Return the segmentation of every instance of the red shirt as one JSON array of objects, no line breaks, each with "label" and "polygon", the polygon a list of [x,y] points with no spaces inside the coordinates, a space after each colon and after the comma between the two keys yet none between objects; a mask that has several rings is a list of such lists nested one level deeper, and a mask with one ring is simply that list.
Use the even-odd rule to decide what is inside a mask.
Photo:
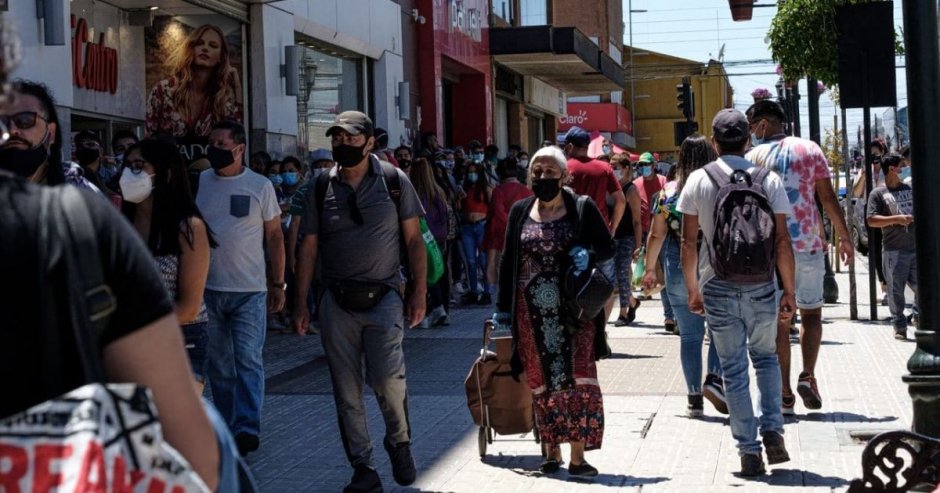
[{"label": "red shirt", "polygon": [[656,180],[647,180],[643,177],[637,178],[633,183],[636,187],[640,197],[641,203],[640,210],[642,230],[644,235],[649,233],[651,225],[651,217],[650,200],[654,198],[658,192],[662,190],[666,182],[666,178],[661,175],[656,175]]},{"label": "red shirt", "polygon": [[509,182],[498,185],[493,191],[487,218],[486,229],[483,242],[483,250],[502,250],[504,247],[509,211],[516,202],[532,195],[532,191],[524,185],[518,182]]},{"label": "red shirt", "polygon": [[605,162],[584,157],[570,158],[567,162],[568,171],[571,177],[571,187],[577,194],[591,197],[602,214],[606,223],[610,223],[610,217],[606,202],[607,194],[612,194],[623,189],[613,173],[611,165]]}]

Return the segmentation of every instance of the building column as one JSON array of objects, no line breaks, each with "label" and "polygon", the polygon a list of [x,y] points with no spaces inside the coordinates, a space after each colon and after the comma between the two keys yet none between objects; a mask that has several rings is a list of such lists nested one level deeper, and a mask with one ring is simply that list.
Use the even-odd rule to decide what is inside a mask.
[{"label": "building column", "polygon": [[249,133],[249,152],[264,150],[277,157],[297,154],[297,136],[298,129],[296,96],[286,96],[285,80],[281,75],[281,67],[285,62],[284,58],[285,46],[294,45],[293,15],[280,9],[265,4],[253,4],[250,11],[249,46],[250,68],[249,78],[251,107],[250,120],[245,122]]}]

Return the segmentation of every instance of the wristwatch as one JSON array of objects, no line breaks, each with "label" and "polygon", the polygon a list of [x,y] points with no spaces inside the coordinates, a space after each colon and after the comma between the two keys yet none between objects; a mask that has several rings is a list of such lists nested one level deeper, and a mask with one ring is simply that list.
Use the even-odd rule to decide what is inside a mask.
[{"label": "wristwatch", "polygon": [[277,288],[286,291],[287,287],[287,283],[286,282],[282,282],[280,283],[271,283],[270,286],[272,288]]}]

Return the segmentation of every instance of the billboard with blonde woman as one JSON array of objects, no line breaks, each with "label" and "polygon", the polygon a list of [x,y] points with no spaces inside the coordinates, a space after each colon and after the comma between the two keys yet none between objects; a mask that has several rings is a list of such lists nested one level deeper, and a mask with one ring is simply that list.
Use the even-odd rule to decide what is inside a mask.
[{"label": "billboard with blonde woman", "polygon": [[149,137],[156,134],[172,135],[182,144],[204,141],[215,123],[225,120],[243,121],[243,95],[242,84],[243,48],[242,25],[236,21],[225,17],[212,15],[190,16],[157,16],[151,26],[145,30],[146,74],[148,92],[146,118],[146,132]]}]

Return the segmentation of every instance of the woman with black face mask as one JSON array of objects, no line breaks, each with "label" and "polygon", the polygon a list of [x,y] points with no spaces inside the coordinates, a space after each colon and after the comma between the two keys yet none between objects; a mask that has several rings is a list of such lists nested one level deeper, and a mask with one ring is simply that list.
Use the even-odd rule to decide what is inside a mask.
[{"label": "woman with black face mask", "polygon": [[534,196],[518,201],[509,213],[504,254],[500,266],[497,312],[492,316],[498,331],[511,331],[513,340],[512,370],[514,375],[524,375],[533,393],[536,427],[545,448],[545,459],[539,469],[546,474],[557,472],[562,464],[560,445],[569,442],[571,449],[569,476],[591,477],[598,475],[598,470],[585,461],[584,451],[601,448],[604,429],[603,401],[595,361],[606,347],[604,332],[605,320],[603,309],[593,320],[581,321],[565,297],[562,282],[570,268],[574,272],[588,270],[591,264],[611,259],[614,252],[613,241],[605,221],[596,205],[588,198],[579,217],[577,210],[578,196],[561,186],[568,177],[566,159],[560,148],[553,146],[542,149],[533,156],[529,170],[529,182]]}]

